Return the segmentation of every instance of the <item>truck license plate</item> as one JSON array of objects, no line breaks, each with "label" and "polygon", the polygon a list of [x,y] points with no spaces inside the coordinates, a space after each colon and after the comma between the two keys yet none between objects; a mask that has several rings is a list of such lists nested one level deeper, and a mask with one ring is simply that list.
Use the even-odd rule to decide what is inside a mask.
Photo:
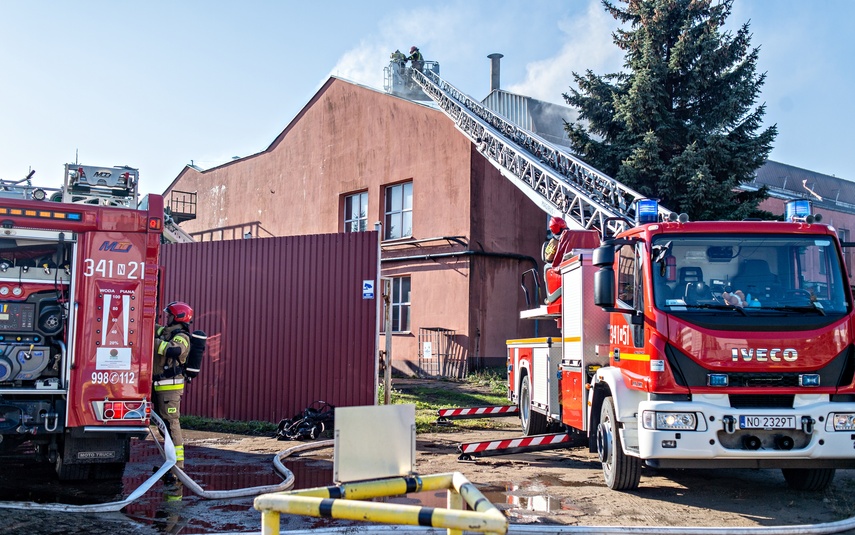
[{"label": "truck license plate", "polygon": [[794,416],[747,416],[743,415],[739,417],[739,427],[742,429],[792,429],[796,427]]}]

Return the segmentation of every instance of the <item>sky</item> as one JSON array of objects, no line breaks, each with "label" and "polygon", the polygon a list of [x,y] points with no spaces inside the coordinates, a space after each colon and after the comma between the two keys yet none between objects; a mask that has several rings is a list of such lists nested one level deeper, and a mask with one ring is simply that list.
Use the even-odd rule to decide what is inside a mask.
[{"label": "sky", "polygon": [[[65,163],[105,166],[128,165],[139,169],[141,193],[162,193],[188,164],[208,168],[265,150],[331,75],[383,90],[383,70],[392,51],[417,45],[427,60],[440,62],[441,77],[479,101],[490,92],[490,53],[501,53],[501,88],[558,104],[573,83],[572,72],[614,73],[623,67],[623,54],[611,41],[618,24],[596,0],[327,1],[299,2],[287,0],[75,0],[0,0],[0,179],[15,182],[34,170],[33,185],[61,187]],[[768,75],[757,103],[767,105],[764,127],[776,124],[779,132],[769,159],[855,181],[855,157],[849,132],[855,122],[852,86],[855,69],[851,39],[855,25],[855,2],[848,0],[736,0],[726,28],[732,30],[749,21],[753,46],[760,46],[758,70]]]}]

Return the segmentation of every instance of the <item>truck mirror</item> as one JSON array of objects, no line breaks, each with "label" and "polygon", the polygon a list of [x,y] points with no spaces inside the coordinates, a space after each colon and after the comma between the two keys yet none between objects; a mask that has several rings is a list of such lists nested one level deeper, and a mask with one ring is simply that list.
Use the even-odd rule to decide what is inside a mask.
[{"label": "truck mirror", "polygon": [[594,301],[597,306],[608,308],[613,308],[615,305],[615,274],[611,263],[602,267],[594,273]]},{"label": "truck mirror", "polygon": [[614,262],[614,244],[605,244],[593,250],[592,261],[593,265],[598,267],[613,266]]}]

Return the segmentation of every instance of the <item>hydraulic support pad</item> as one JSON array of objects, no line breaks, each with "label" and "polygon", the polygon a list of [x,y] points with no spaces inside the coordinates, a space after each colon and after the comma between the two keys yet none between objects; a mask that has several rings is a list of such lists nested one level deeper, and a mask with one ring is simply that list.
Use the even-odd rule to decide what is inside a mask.
[{"label": "hydraulic support pad", "polygon": [[503,406],[475,407],[467,408],[450,408],[440,409],[437,411],[438,415],[437,424],[447,424],[452,419],[485,418],[512,416],[519,416],[519,408],[515,405]]},{"label": "hydraulic support pad", "polygon": [[493,456],[545,450],[566,448],[572,446],[572,436],[565,433],[533,436],[494,441],[477,442],[460,444],[457,450],[462,454],[458,457],[458,461],[467,461],[474,457]]}]

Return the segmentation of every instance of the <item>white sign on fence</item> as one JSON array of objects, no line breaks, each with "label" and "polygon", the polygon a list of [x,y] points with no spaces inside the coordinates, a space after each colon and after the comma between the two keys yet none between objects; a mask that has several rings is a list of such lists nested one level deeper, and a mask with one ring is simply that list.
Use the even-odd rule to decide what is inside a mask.
[{"label": "white sign on fence", "polygon": [[375,295],[374,288],[374,280],[363,280],[362,295],[363,299],[374,299]]}]

